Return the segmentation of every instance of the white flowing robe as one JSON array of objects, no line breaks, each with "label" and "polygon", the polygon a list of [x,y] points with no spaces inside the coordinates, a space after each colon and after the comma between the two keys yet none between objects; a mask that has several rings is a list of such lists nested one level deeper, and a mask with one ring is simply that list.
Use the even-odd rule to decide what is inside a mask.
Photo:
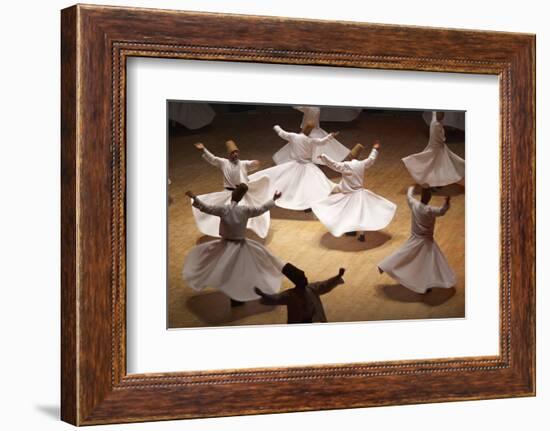
[{"label": "white flowing robe", "polygon": [[[341,161],[348,155],[350,150],[339,142],[339,141],[332,137],[322,144],[315,146],[312,150],[311,159],[314,163],[324,165],[325,163],[318,157],[323,153],[335,160]],[[317,107],[298,106],[294,108],[304,114],[299,128],[303,129],[306,123],[311,122],[315,125],[309,136],[312,138],[324,138],[329,134],[320,127],[320,117],[321,109]],[[273,159],[276,164],[282,164],[295,159],[290,141],[273,155]]]},{"label": "white flowing robe", "polygon": [[281,138],[287,140],[290,146],[292,157],[291,161],[262,170],[250,176],[252,182],[264,177],[270,178],[270,194],[279,191],[283,194],[277,201],[276,205],[283,208],[294,210],[304,210],[310,208],[313,203],[328,196],[336,185],[311,161],[312,153],[314,146],[323,144],[330,139],[330,134],[323,138],[312,138],[302,133],[288,133],[278,126],[274,126],[274,130],[278,133]]},{"label": "white flowing robe", "polygon": [[338,237],[347,232],[360,231],[370,231],[383,229],[390,223],[394,216],[396,209],[396,205],[388,200],[368,190],[363,187],[365,170],[374,164],[378,154],[377,150],[373,149],[368,158],[361,160],[355,160],[343,162],[336,162],[327,156],[326,161],[329,168],[342,174],[341,182],[337,187],[338,192],[331,195],[324,199],[313,204],[312,209],[316,216],[334,236]]},{"label": "white flowing robe", "polygon": [[407,198],[412,215],[411,230],[411,236],[398,250],[379,263],[378,267],[404,286],[417,293],[425,293],[427,289],[436,287],[445,288],[452,288],[456,283],[456,278],[445,257],[433,237],[436,218],[445,214],[450,206],[446,203],[441,207],[426,205],[415,199],[413,195],[413,186],[408,189]]},{"label": "white flowing robe", "polygon": [[422,152],[411,155],[402,159],[411,176],[419,185],[432,187],[443,186],[458,182],[464,178],[465,168],[465,160],[452,152],[445,143],[445,134],[443,125],[436,118],[436,113],[433,111],[430,129],[430,136],[428,145]]},{"label": "white flowing robe", "polygon": [[275,293],[279,291],[283,277],[282,270],[284,263],[261,244],[245,237],[247,223],[250,218],[257,217],[266,212],[274,205],[273,199],[258,207],[239,205],[233,201],[228,205],[212,206],[201,202],[200,198],[195,198],[192,205],[198,209],[220,219],[220,230],[221,238],[193,247],[187,256],[183,269],[183,277],[192,289],[199,291],[207,287],[217,288],[231,298],[240,301],[247,301],[259,298],[253,291],[254,286],[261,286],[266,293]]},{"label": "white flowing robe", "polygon": [[[269,180],[265,178],[258,181],[249,182],[248,171],[257,167],[254,161],[244,160],[239,160],[232,162],[225,158],[216,157],[205,148],[202,157],[209,163],[221,170],[223,177],[223,183],[226,190],[202,195],[199,196],[200,200],[206,204],[216,206],[230,204],[232,191],[226,188],[233,189],[239,184],[244,182],[250,188],[239,204],[255,207],[260,205],[269,199]],[[192,210],[198,228],[203,234],[215,237],[220,237],[219,233],[220,223],[219,218],[198,210],[194,206]],[[256,233],[259,237],[264,238],[267,236],[270,224],[270,213],[266,212],[259,216],[249,219],[247,227]]]},{"label": "white flowing robe", "polygon": [[169,114],[168,112],[169,119],[177,122],[192,130],[199,129],[206,126],[212,122],[216,114],[214,110],[206,103],[200,103],[170,102],[169,105]]}]

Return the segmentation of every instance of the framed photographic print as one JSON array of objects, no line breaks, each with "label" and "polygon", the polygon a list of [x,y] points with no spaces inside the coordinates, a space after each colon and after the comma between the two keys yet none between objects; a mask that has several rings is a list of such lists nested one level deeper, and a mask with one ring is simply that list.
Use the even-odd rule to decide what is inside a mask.
[{"label": "framed photographic print", "polygon": [[534,35],[79,5],[62,10],[62,420],[80,425],[526,396],[535,395],[535,80]]}]

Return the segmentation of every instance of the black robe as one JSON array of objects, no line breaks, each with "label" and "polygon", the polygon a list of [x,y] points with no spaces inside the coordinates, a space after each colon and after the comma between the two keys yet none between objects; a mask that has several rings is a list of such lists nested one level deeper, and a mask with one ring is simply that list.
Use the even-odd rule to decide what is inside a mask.
[{"label": "black robe", "polygon": [[304,287],[295,287],[277,294],[267,294],[262,292],[260,302],[266,305],[287,305],[287,319],[288,323],[302,323],[327,322],[327,320],[320,296],[331,291],[338,285],[344,282],[342,277],[338,275],[323,281],[311,283]]}]

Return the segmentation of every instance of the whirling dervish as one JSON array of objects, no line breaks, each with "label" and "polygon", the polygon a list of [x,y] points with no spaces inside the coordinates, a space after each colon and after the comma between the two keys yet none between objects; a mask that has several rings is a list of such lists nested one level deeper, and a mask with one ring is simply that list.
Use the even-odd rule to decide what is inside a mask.
[{"label": "whirling dervish", "polygon": [[[322,144],[315,146],[312,151],[311,160],[317,164],[324,164],[319,156],[323,153],[335,160],[340,161],[344,159],[349,154],[349,149],[343,145],[333,137]],[[302,131],[307,123],[312,123],[314,127],[309,135],[312,138],[324,138],[329,134],[320,127],[320,122],[321,108],[310,106],[296,106],[293,108],[303,113],[302,121],[300,127]],[[292,145],[290,142],[285,145],[273,155],[273,159],[276,164],[282,164],[295,159],[292,149]]]},{"label": "whirling dervish", "polygon": [[423,294],[436,287],[443,288],[452,288],[456,283],[456,278],[445,257],[433,238],[436,218],[444,215],[450,207],[450,196],[446,197],[444,206],[438,207],[428,205],[431,199],[431,191],[427,188],[422,188],[421,201],[416,200],[413,195],[414,186],[410,186],[407,193],[407,198],[411,213],[411,236],[398,250],[378,264],[378,268],[381,273],[385,272],[405,287],[417,293]]},{"label": "whirling dervish", "polygon": [[402,159],[411,176],[417,183],[423,187],[439,187],[444,186],[458,182],[464,178],[465,172],[465,160],[452,152],[445,143],[446,138],[444,128],[442,123],[444,116],[444,112],[434,112],[432,114],[432,120],[430,126],[430,135],[428,144],[422,152],[410,155]]},{"label": "whirling dervish", "polygon": [[270,200],[257,207],[238,204],[246,194],[248,189],[247,184],[241,183],[232,191],[231,203],[227,205],[208,205],[190,191],[186,193],[193,201],[193,206],[202,212],[219,218],[221,239],[213,240],[194,247],[190,251],[185,261],[183,269],[183,277],[192,289],[199,291],[207,287],[214,287],[226,294],[231,300],[232,307],[245,301],[255,300],[259,297],[253,290],[254,286],[261,285],[270,293],[275,293],[279,291],[282,280],[282,270],[284,263],[261,244],[245,237],[247,223],[250,218],[256,217],[268,211],[282,194],[276,192]]},{"label": "whirling dervish", "polygon": [[338,186],[330,196],[313,204],[312,209],[317,218],[325,225],[332,235],[338,237],[345,233],[353,235],[359,231],[358,241],[365,241],[365,231],[372,231],[384,229],[393,219],[396,209],[396,205],[388,200],[364,188],[364,181],[365,171],[373,165],[378,155],[380,143],[375,141],[369,157],[363,160],[358,160],[360,154],[364,147],[360,144],[355,144],[346,161],[337,162],[324,154],[320,156],[329,168],[342,174],[342,178]]},{"label": "whirling dervish", "polygon": [[326,280],[310,284],[304,272],[290,263],[287,263],[282,270],[283,274],[291,281],[295,284],[294,288],[289,289],[277,294],[270,294],[255,286],[254,291],[261,297],[260,302],[266,305],[285,305],[287,308],[287,323],[291,324],[296,323],[300,323],[327,322],[327,318],[321,301],[320,296],[329,292],[339,285],[344,283],[343,276],[345,272],[345,268],[340,268],[337,275]]},{"label": "whirling dervish", "polygon": [[[202,156],[207,162],[221,170],[223,177],[223,183],[225,190],[201,195],[199,197],[204,204],[216,206],[230,204],[232,193],[238,184],[243,183],[248,185],[248,192],[242,200],[241,204],[254,207],[259,206],[268,200],[270,195],[269,180],[265,178],[260,178],[254,181],[249,181],[248,175],[249,171],[258,169],[260,162],[256,160],[240,160],[238,147],[233,140],[225,142],[228,158],[215,157],[201,142],[194,145],[201,152]],[[220,222],[219,218],[200,211],[193,206],[193,214],[198,228],[203,234],[219,238]],[[268,211],[261,215],[248,220],[247,228],[253,231],[261,238],[265,238],[268,234],[270,223],[270,215]]]},{"label": "whirling dervish", "polygon": [[330,133],[322,138],[313,138],[309,136],[314,127],[313,123],[307,122],[301,133],[293,133],[284,131],[280,126],[275,125],[274,130],[281,138],[289,142],[292,156],[292,160],[257,172],[250,176],[250,181],[257,181],[264,177],[269,178],[271,191],[280,190],[284,196],[276,202],[276,206],[292,210],[309,210],[313,203],[328,196],[336,185],[328,179],[318,166],[313,163],[311,158],[313,149],[316,145],[322,145],[334,137],[338,132]]}]

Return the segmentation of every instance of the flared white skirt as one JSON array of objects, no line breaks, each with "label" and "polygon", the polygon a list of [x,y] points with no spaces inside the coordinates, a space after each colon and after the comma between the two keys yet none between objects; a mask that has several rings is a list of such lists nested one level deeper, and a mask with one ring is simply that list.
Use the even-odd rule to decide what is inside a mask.
[{"label": "flared white skirt", "polygon": [[386,258],[378,265],[379,269],[385,272],[402,285],[415,292],[420,293],[425,293],[428,288],[452,288],[456,283],[456,277],[436,242],[432,239],[421,238],[413,235],[394,253]]},{"label": "flared white skirt", "polygon": [[347,232],[358,231],[374,231],[383,229],[390,223],[394,216],[396,209],[396,205],[390,201],[366,189],[362,189],[348,193],[339,193],[333,194],[324,199],[313,204],[311,208],[317,217],[334,236],[338,237]]},{"label": "flared white skirt", "polygon": [[294,210],[303,210],[311,208],[312,204],[329,196],[336,184],[329,180],[321,170],[314,163],[302,163],[295,161],[291,161],[283,164],[274,166],[255,173],[248,178],[255,181],[263,177],[269,178],[271,190],[270,194],[277,190],[283,194],[275,203],[278,207]]},{"label": "flared white skirt", "polygon": [[[323,153],[327,155],[332,159],[336,161],[341,161],[349,154],[350,150],[333,137],[327,142],[321,145],[314,145],[312,155],[312,160],[315,164],[324,165],[326,164],[318,157]],[[291,144],[289,142],[279,150],[272,157],[275,163],[279,165],[287,162],[293,160],[291,154]],[[322,138],[328,135],[326,131],[320,128],[316,128],[310,133],[310,137],[315,138]]]},{"label": "flared white skirt", "polygon": [[284,263],[261,244],[253,240],[247,239],[239,241],[229,241],[218,239],[193,247],[187,256],[183,269],[183,277],[192,289],[199,291],[207,287],[217,288],[231,298],[240,301],[248,301],[260,298],[252,290],[256,286],[267,293],[277,293],[281,285],[283,275],[281,271]]},{"label": "flared white skirt", "polygon": [[404,158],[402,160],[413,179],[420,185],[434,187],[444,186],[458,182],[464,178],[465,170],[465,160],[455,154],[445,145],[444,146],[428,148],[420,153],[414,154]]},{"label": "flared white skirt", "polygon": [[[238,204],[241,205],[259,207],[273,197],[269,195],[270,188],[269,185],[269,178],[265,177],[248,183],[249,190]],[[220,217],[211,215],[202,212],[196,208],[192,207],[193,214],[197,227],[201,233],[214,237],[219,237],[219,233]],[[247,223],[247,228],[253,231],[261,238],[265,238],[269,232],[270,222],[270,213],[268,211],[258,217],[250,218]],[[230,204],[232,192],[227,189],[222,191],[197,196],[204,203],[210,205],[223,205]]]}]

